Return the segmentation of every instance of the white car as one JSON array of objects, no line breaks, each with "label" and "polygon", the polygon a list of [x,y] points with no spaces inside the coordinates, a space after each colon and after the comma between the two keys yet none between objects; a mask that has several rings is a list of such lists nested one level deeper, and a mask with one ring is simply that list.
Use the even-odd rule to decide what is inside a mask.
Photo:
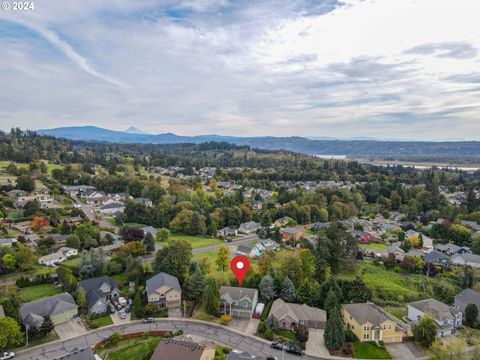
[{"label": "white car", "polygon": [[127,315],[124,310],[122,310],[118,312],[120,318],[122,319],[126,319]]},{"label": "white car", "polygon": [[15,353],[13,352],[0,352],[0,360],[4,360],[11,359],[15,357]]},{"label": "white car", "polygon": [[118,303],[123,307],[127,305],[127,301],[124,297],[120,297],[119,299],[118,297]]}]

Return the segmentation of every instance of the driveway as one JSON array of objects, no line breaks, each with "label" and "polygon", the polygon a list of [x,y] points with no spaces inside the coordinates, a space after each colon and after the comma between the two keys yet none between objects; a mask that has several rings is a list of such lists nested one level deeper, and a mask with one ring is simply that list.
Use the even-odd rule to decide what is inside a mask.
[{"label": "driveway", "polygon": [[127,317],[125,319],[121,319],[118,313],[119,312],[116,312],[110,315],[114,324],[116,325],[120,325],[125,324],[130,322],[131,317],[131,313],[127,313]]},{"label": "driveway", "polygon": [[232,328],[239,331],[244,333],[248,326],[250,320],[248,319],[242,319],[232,318],[232,319],[227,326],[228,328]]},{"label": "driveway", "polygon": [[386,348],[391,355],[392,359],[398,359],[413,360],[425,356],[424,352],[413,342],[407,342],[403,343],[385,344]]},{"label": "driveway", "polygon": [[324,339],[323,337],[324,333],[324,329],[315,329],[311,328],[309,331],[309,338],[306,344],[306,348],[305,353],[312,356],[323,357],[329,357],[330,355],[324,344]]},{"label": "driveway", "polygon": [[254,335],[257,333],[257,329],[260,321],[260,319],[257,319],[251,318],[245,330],[245,333],[249,335]]},{"label": "driveway", "polygon": [[77,337],[87,333],[86,328],[82,324],[80,318],[76,318],[55,326],[55,330],[59,337],[59,338],[63,340]]}]

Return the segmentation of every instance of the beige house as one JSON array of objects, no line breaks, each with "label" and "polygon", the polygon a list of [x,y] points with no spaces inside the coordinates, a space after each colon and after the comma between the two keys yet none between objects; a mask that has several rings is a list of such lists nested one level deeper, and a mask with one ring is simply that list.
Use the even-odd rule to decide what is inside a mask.
[{"label": "beige house", "polygon": [[293,330],[296,326],[302,325],[308,328],[312,328],[323,329],[326,322],[326,312],[323,310],[309,306],[305,304],[300,304],[288,303],[280,299],[278,299],[273,302],[269,316],[273,316],[278,322],[279,328],[286,330]]},{"label": "beige house", "polygon": [[43,321],[43,317],[49,315],[54,325],[60,324],[69,320],[77,316],[78,311],[78,307],[73,298],[70,294],[65,292],[60,294],[25,303],[20,308],[20,315],[24,325],[35,326],[39,326]]},{"label": "beige house", "polygon": [[180,307],[181,303],[181,288],[178,281],[177,277],[167,274],[162,272],[149,279],[146,284],[148,303],[151,304],[156,304],[160,307],[164,307],[171,308]]}]

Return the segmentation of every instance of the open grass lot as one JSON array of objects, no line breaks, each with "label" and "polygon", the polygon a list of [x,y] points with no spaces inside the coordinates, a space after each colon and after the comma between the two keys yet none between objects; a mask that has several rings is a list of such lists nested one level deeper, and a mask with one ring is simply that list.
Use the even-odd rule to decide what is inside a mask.
[{"label": "open grass lot", "polygon": [[57,288],[52,284],[43,284],[22,288],[20,290],[20,294],[23,302],[27,302],[39,299],[45,297],[61,293],[61,289]]},{"label": "open grass lot", "polygon": [[184,240],[190,243],[193,249],[209,246],[224,244],[223,240],[213,238],[205,236],[194,236],[179,234],[171,234],[170,239],[177,240]]},{"label": "open grass lot", "polygon": [[88,326],[92,329],[98,328],[110,325],[114,324],[113,323],[113,322],[110,315],[106,315],[89,321]]},{"label": "open grass lot", "polygon": [[121,341],[117,344],[113,346],[109,345],[97,351],[97,354],[101,356],[103,359],[107,359],[106,354],[109,353],[108,358],[110,360],[121,360],[125,359],[132,360],[144,360],[149,359],[151,355],[154,351],[161,339],[161,337],[149,337],[147,338],[140,338],[132,339]]},{"label": "open grass lot", "polygon": [[374,343],[365,343],[355,342],[354,344],[355,354],[354,358],[363,359],[391,359],[391,357],[387,350],[383,347],[379,347]]},{"label": "open grass lot", "polygon": [[362,244],[358,247],[365,249],[378,250],[384,250],[388,248],[389,246],[389,244],[381,243],[372,243],[368,244]]},{"label": "open grass lot", "polygon": [[192,260],[195,261],[200,261],[202,258],[207,257],[210,261],[211,264],[213,264],[217,256],[218,251],[216,250],[211,251],[193,254]]}]

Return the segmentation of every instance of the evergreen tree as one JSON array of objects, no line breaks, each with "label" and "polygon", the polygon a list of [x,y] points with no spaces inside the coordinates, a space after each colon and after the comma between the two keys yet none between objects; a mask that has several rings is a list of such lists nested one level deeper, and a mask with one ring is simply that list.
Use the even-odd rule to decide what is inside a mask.
[{"label": "evergreen tree", "polygon": [[479,311],[477,305],[473,303],[470,303],[466,306],[465,311],[465,315],[466,323],[471,326],[472,326],[476,325]]},{"label": "evergreen tree", "polygon": [[155,251],[155,245],[153,236],[151,233],[147,233],[145,236],[144,241],[143,241],[147,252],[151,252]]},{"label": "evergreen tree", "polygon": [[342,348],[345,344],[345,331],[344,326],[341,315],[339,309],[335,307],[333,308],[327,321],[325,327],[324,337],[325,345],[328,350],[337,350]]},{"label": "evergreen tree", "polygon": [[296,291],[296,299],[298,303],[307,304],[312,306],[318,293],[320,287],[317,282],[312,281],[307,278],[305,278],[298,287]]},{"label": "evergreen tree", "polygon": [[215,278],[207,278],[206,284],[203,296],[203,303],[205,307],[206,312],[211,316],[216,316],[220,309],[220,294],[219,287]]},{"label": "evergreen tree", "polygon": [[263,276],[260,282],[259,287],[260,294],[261,298],[267,301],[268,301],[275,298],[276,296],[276,291],[273,278],[270,274],[266,274],[268,275]]},{"label": "evergreen tree", "polygon": [[45,336],[51,333],[51,332],[54,328],[54,325],[50,316],[47,315],[43,317],[43,320],[40,326],[39,331],[42,336]]},{"label": "evergreen tree", "polygon": [[332,288],[327,292],[327,296],[324,303],[324,307],[327,313],[327,318],[329,317],[333,310],[334,309],[338,309],[340,312],[340,304],[336,295]]},{"label": "evergreen tree", "polygon": [[280,295],[280,298],[283,300],[287,302],[295,302],[296,297],[295,292],[295,288],[291,280],[287,277],[282,281]]},{"label": "evergreen tree", "polygon": [[199,301],[202,297],[205,286],[205,276],[203,272],[202,272],[200,268],[199,268],[194,271],[193,275],[189,278],[186,291],[188,297],[196,301]]},{"label": "evergreen tree", "polygon": [[221,245],[218,250],[217,256],[215,262],[219,270],[223,272],[228,268],[230,257],[230,249],[224,245]]},{"label": "evergreen tree", "polygon": [[437,330],[435,321],[431,315],[427,314],[422,316],[418,324],[413,326],[413,333],[415,340],[424,346],[429,347],[433,343],[436,338]]},{"label": "evergreen tree", "polygon": [[135,318],[140,319],[146,316],[145,308],[142,303],[140,292],[141,291],[137,291],[134,296],[132,312],[135,317]]},{"label": "evergreen tree", "polygon": [[81,287],[79,287],[79,288],[76,295],[76,299],[77,305],[81,308],[79,309],[83,309],[85,308],[87,304],[87,300],[85,290]]}]

